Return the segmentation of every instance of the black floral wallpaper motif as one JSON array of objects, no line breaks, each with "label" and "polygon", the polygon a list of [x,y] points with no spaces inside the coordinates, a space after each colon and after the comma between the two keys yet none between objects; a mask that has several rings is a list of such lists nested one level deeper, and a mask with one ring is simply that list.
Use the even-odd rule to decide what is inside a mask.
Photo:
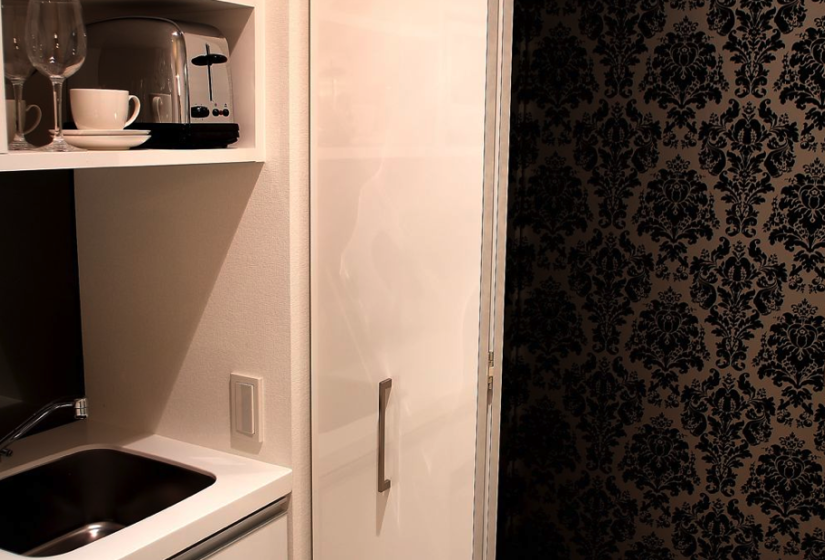
[{"label": "black floral wallpaper motif", "polygon": [[701,175],[690,167],[690,163],[679,155],[667,162],[666,168],[659,170],[648,184],[640,197],[639,208],[633,219],[639,234],[647,234],[659,245],[656,258],[656,274],[663,278],[686,279],[689,266],[687,255],[688,246],[696,244],[701,239],[712,239],[715,230],[720,226],[714,208],[714,199]]},{"label": "black floral wallpaper motif", "polygon": [[722,194],[722,200],[727,203],[726,214],[726,234],[753,237],[757,234],[757,215],[768,194],[774,192],[773,181],[791,169],[795,161],[793,148],[799,137],[796,123],[790,123],[787,115],[778,116],[771,108],[769,99],[761,102],[758,108],[750,101],[743,109],[737,100],[731,99],[727,110],[720,115],[711,114],[708,121],[702,123],[699,136],[703,145],[698,157],[701,167],[719,178],[714,188]]},{"label": "black floral wallpaper motif", "polygon": [[825,199],[819,200],[825,196],[825,165],[817,159],[811,164],[803,167],[804,172],[798,174],[782,188],[781,195],[773,201],[773,211],[767,221],[765,229],[769,232],[771,243],[780,243],[788,253],[793,255],[791,274],[794,287],[814,293],[825,291]]},{"label": "black floral wallpaper motif", "polygon": [[[709,101],[720,102],[729,85],[722,70],[723,59],[706,33],[698,30],[699,24],[686,18],[673,26],[673,30],[659,39],[652,56],[648,60],[647,71],[640,83],[646,102],[657,101],[660,108],[668,109],[664,140],[665,146],[690,147],[696,145],[696,110],[704,108]],[[686,133],[679,139],[673,129],[686,129]]]},{"label": "black floral wallpaper motif", "polygon": [[515,0],[515,25],[498,541],[499,559],[680,560],[825,559],[825,0]]}]

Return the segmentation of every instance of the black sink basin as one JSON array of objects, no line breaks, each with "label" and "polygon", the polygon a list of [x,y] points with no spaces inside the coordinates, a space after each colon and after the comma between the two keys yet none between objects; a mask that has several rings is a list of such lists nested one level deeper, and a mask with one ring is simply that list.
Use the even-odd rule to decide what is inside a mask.
[{"label": "black sink basin", "polygon": [[116,450],[101,449],[78,452],[0,481],[0,496],[3,506],[0,510],[0,549],[30,557],[45,557],[69,552],[138,522],[193,495],[215,483],[214,477],[156,460]]}]

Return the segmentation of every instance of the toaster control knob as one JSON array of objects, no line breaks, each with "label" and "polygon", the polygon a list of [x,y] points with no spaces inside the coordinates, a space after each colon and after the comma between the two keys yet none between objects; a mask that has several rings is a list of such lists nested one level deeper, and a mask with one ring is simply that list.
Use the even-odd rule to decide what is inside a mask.
[{"label": "toaster control knob", "polygon": [[223,108],[222,115],[225,117],[229,117],[230,113],[229,109],[225,108],[224,110]]},{"label": "toaster control knob", "polygon": [[191,118],[207,118],[210,112],[208,108],[204,106],[195,106],[191,108]]},{"label": "toaster control knob", "polygon": [[212,115],[215,117],[217,117],[221,115],[221,111],[219,109],[215,108],[214,110],[213,108]]}]

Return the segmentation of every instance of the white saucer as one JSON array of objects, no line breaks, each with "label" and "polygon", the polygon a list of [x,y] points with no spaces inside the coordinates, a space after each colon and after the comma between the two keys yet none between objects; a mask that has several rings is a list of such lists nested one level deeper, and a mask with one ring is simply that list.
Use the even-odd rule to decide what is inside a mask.
[{"label": "white saucer", "polygon": [[93,130],[87,129],[85,130],[64,130],[63,132],[64,136],[76,136],[74,137],[83,136],[145,136],[150,134],[150,131],[146,130],[137,130],[133,129],[119,130]]},{"label": "white saucer", "polygon": [[142,145],[150,139],[150,135],[132,135],[104,136],[79,135],[77,136],[64,136],[65,141],[72,146],[89,150],[125,150]]}]

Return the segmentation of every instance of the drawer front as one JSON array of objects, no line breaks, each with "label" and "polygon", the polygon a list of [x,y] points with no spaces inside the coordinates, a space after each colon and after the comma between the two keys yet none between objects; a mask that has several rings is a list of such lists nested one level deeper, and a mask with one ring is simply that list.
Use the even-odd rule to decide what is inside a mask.
[{"label": "drawer front", "polygon": [[287,541],[287,517],[283,515],[274,521],[273,521],[210,555],[203,558],[213,560],[288,560]]},{"label": "drawer front", "polygon": [[267,506],[210,537],[183,551],[167,560],[288,560],[287,518],[286,514],[287,502],[286,498]]}]

